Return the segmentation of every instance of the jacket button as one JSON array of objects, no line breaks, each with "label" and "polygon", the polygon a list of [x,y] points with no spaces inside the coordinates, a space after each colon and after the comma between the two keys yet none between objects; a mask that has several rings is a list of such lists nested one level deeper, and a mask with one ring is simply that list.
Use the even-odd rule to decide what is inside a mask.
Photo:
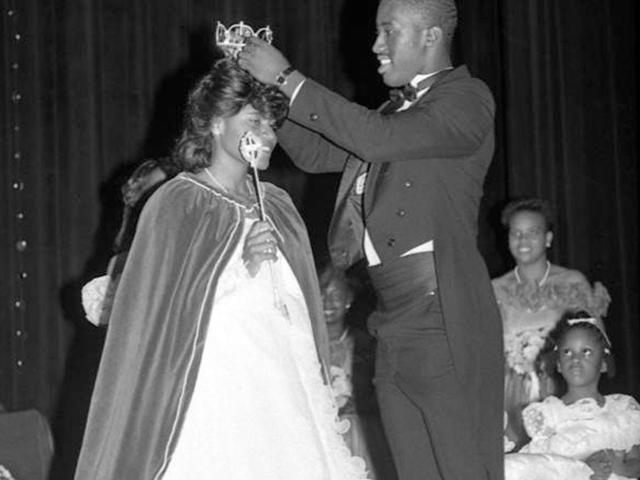
[{"label": "jacket button", "polygon": [[406,180],[404,184],[405,187],[407,188],[411,188],[413,184],[414,183],[410,180]]},{"label": "jacket button", "polygon": [[396,240],[392,238],[391,238],[387,240],[387,244],[389,247],[393,247],[395,244]]},{"label": "jacket button", "polygon": [[404,217],[406,213],[403,209],[397,209],[396,211],[396,215],[400,217]]},{"label": "jacket button", "polygon": [[309,115],[309,119],[312,121],[316,121],[318,119],[318,115],[316,113],[312,113]]}]

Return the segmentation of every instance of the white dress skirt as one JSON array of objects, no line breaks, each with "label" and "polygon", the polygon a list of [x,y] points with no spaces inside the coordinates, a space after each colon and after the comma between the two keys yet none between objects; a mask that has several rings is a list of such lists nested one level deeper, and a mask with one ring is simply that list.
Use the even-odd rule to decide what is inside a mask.
[{"label": "white dress skirt", "polygon": [[176,447],[163,480],[344,480],[367,479],[364,461],[351,455],[340,434],[348,427],[339,421],[331,392],[323,382],[306,304],[298,283],[284,256],[279,251],[277,262],[263,263],[255,279],[248,275],[241,259],[244,237],[253,221],[246,220],[242,241],[238,245],[218,284],[202,359],[194,391]]}]

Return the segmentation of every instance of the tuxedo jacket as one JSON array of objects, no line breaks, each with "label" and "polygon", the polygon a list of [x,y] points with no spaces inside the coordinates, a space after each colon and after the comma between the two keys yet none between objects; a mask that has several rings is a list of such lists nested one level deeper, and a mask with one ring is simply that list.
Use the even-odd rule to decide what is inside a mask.
[{"label": "tuxedo jacket", "polygon": [[[329,235],[329,250],[335,264],[345,267],[362,258],[363,230],[365,225],[382,263],[389,263],[414,247],[433,239],[438,286],[446,331],[460,384],[468,398],[475,423],[470,431],[475,432],[480,450],[487,459],[492,478],[502,478],[503,355],[501,322],[485,264],[477,249],[477,220],[484,179],[494,153],[494,100],[487,85],[471,75],[464,65],[437,78],[426,93],[407,110],[386,115],[351,102],[309,79],[305,81],[291,105],[288,119],[278,133],[280,144],[298,167],[308,172],[343,172]],[[366,171],[367,175],[363,188],[362,174]]]}]

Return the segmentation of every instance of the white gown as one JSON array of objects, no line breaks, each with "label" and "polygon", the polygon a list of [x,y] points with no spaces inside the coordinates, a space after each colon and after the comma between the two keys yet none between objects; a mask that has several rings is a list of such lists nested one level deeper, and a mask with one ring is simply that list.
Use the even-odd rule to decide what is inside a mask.
[{"label": "white gown", "polygon": [[[335,403],[329,389],[323,382],[306,304],[298,283],[281,251],[272,269],[281,304],[286,304],[287,316],[276,305],[270,266],[264,262],[255,278],[249,277],[241,259],[244,235],[217,286],[214,306],[195,388],[175,450],[163,480],[346,480],[367,478],[364,461],[351,455],[341,436],[347,426],[339,422]],[[252,222],[247,220],[244,231],[245,236]]]},{"label": "white gown", "polygon": [[[584,462],[591,454],[604,449],[628,451],[635,445],[640,445],[640,405],[630,396],[620,394],[606,395],[604,406],[599,406],[593,398],[582,399],[570,405],[566,405],[555,396],[547,397],[544,401],[531,404],[523,412],[526,428],[532,440],[517,453],[505,455],[505,480],[590,480],[593,470]],[[608,480],[623,480],[627,478],[620,475],[611,474]]]}]

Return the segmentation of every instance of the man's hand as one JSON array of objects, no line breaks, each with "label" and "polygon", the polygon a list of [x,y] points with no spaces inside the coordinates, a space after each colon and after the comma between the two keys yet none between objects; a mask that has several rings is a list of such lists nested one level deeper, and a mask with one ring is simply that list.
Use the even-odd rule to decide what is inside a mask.
[{"label": "man's hand", "polygon": [[279,50],[261,39],[254,37],[248,39],[242,51],[239,53],[238,60],[239,65],[246,70],[260,82],[270,85],[274,84],[278,75],[291,65]]}]

